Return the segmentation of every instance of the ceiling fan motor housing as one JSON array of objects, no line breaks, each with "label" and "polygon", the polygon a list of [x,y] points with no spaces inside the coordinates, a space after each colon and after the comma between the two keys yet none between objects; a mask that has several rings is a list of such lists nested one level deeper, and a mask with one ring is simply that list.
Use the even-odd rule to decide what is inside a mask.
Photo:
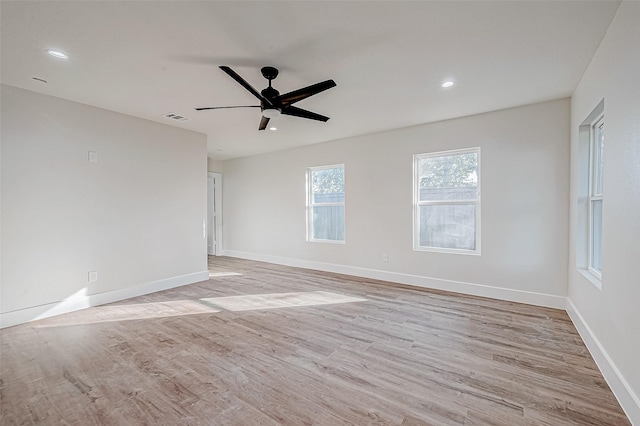
[{"label": "ceiling fan motor housing", "polygon": [[[270,115],[277,116],[281,111],[281,106],[282,108],[281,102],[277,99],[279,95],[279,91],[274,88],[270,86],[261,91],[261,93],[264,97],[270,101],[272,105],[267,105],[263,100],[261,103],[262,111],[271,110],[276,110],[271,113],[264,116]],[[270,116],[269,118],[275,118]],[[269,68],[268,66],[264,68]],[[277,69],[276,72],[277,75]]]},{"label": "ceiling fan motor housing", "polygon": [[261,93],[264,97],[268,99],[274,103],[276,102],[276,98],[280,95],[279,91],[272,87],[267,87],[261,91]]}]

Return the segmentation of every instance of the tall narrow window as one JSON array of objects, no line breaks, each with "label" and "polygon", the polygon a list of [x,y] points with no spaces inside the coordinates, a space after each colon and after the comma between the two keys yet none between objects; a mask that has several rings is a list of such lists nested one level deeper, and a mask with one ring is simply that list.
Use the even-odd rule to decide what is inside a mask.
[{"label": "tall narrow window", "polygon": [[480,185],[479,176],[480,148],[414,155],[414,249],[476,254],[480,254]]},{"label": "tall narrow window", "polygon": [[345,180],[344,165],[326,166],[309,168],[307,174],[307,203],[308,219],[307,240],[312,241],[335,242],[343,243],[345,239]]},{"label": "tall narrow window", "polygon": [[601,260],[602,256],[602,223],[603,201],[603,170],[604,164],[603,160],[604,138],[604,117],[602,117],[594,123],[591,130],[590,156],[589,209],[589,270],[598,277],[601,278],[602,270]]}]

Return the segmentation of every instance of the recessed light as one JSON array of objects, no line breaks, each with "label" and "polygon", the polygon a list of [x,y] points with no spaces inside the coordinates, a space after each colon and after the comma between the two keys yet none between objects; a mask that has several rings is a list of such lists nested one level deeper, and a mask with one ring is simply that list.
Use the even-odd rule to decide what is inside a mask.
[{"label": "recessed light", "polygon": [[275,131],[278,129],[275,127],[270,127],[269,130],[271,131]]},{"label": "recessed light", "polygon": [[65,59],[65,60],[69,58],[64,52],[57,50],[53,49],[49,49],[47,52],[52,56],[58,59]]},{"label": "recessed light", "polygon": [[443,82],[441,86],[444,88],[448,88],[453,86],[454,84],[454,82],[452,81],[446,81],[444,82]]}]

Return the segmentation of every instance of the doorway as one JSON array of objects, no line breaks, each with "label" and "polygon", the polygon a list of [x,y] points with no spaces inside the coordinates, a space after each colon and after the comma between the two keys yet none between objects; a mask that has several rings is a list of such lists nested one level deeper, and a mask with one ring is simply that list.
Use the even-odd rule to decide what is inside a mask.
[{"label": "doorway", "polygon": [[222,253],[222,173],[208,172],[207,183],[207,251],[208,255],[220,256]]}]

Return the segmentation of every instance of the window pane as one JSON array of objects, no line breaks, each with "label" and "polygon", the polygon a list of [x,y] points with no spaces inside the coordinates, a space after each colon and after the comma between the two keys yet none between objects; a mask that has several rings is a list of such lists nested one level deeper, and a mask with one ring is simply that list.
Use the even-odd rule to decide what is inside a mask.
[{"label": "window pane", "polygon": [[419,234],[419,245],[422,247],[431,247],[456,249],[475,250],[476,204],[470,204],[468,205],[431,205],[419,206],[419,219],[420,223]]},{"label": "window pane", "polygon": [[459,187],[457,188],[420,188],[419,199],[421,201],[455,200],[477,200],[477,187]]},{"label": "window pane", "polygon": [[423,158],[418,159],[419,201],[432,200],[463,199],[477,199],[478,171],[478,153],[467,153]]},{"label": "window pane", "polygon": [[344,203],[345,199],[345,195],[344,192],[339,193],[339,192],[320,194],[312,194],[313,199],[312,204],[325,203],[333,203],[335,202],[340,203]]},{"label": "window pane", "polygon": [[591,267],[600,273],[601,271],[602,236],[602,200],[593,200],[591,203],[592,232],[591,251]]},{"label": "window pane", "polygon": [[315,206],[311,207],[312,223],[312,239],[331,240],[344,241],[344,227],[345,207],[343,206]]},{"label": "window pane", "polygon": [[594,154],[594,162],[593,166],[594,178],[594,194],[602,194],[603,182],[603,160],[604,138],[604,122],[600,121],[595,127]]},{"label": "window pane", "polygon": [[311,191],[312,203],[339,202],[344,202],[344,167],[338,167],[334,168],[316,170],[312,170],[311,175]]}]

